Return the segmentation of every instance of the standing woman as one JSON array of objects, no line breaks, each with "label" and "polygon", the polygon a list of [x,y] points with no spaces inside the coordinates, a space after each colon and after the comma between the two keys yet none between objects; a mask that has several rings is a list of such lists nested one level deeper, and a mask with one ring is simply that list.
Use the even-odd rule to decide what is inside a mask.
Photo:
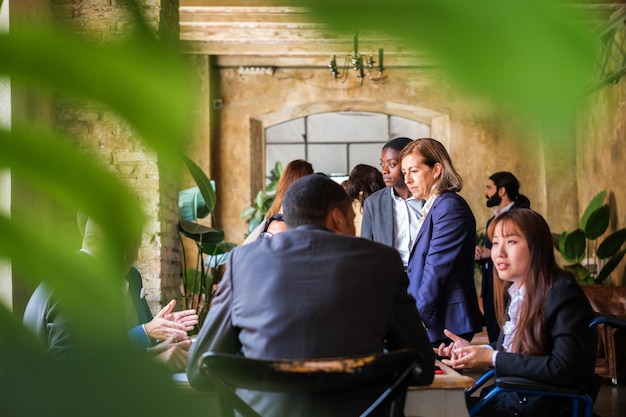
[{"label": "standing woman", "polygon": [[[490,345],[471,345],[453,334],[447,333],[455,343],[448,346],[439,346],[437,354],[451,358],[442,362],[457,369],[495,367],[495,377],[512,376],[527,378],[551,385],[584,389],[591,394],[593,385],[597,343],[596,331],[588,328],[594,314],[584,293],[571,274],[560,269],[555,260],[551,232],[545,220],[531,209],[521,208],[505,212],[494,218],[488,230],[489,237],[492,242],[491,256],[494,266],[494,283],[496,314],[502,329],[497,342]],[[480,413],[485,416],[518,415],[542,417],[571,415],[571,399],[525,395],[509,392],[500,395]]]},{"label": "standing woman", "polygon": [[401,165],[406,184],[413,196],[426,201],[422,210],[423,216],[418,223],[417,237],[411,251],[407,269],[409,280],[408,291],[414,298],[432,344],[436,346],[449,341],[443,331],[447,329],[467,340],[471,340],[475,333],[482,331],[482,321],[474,281],[474,256],[476,236],[476,223],[472,212],[466,201],[456,193],[463,187],[462,179],[456,171],[444,146],[435,139],[423,138],[414,141],[405,147],[401,154]]},{"label": "standing woman", "polygon": [[284,194],[289,186],[298,179],[307,175],[313,174],[314,172],[312,164],[305,160],[297,159],[288,163],[285,167],[280,177],[277,187],[277,189],[274,200],[268,211],[265,215],[265,219],[247,236],[243,243],[246,244],[258,239],[265,225],[267,219],[274,215],[282,212],[282,203]]},{"label": "standing woman", "polygon": [[364,164],[357,164],[352,170],[345,186],[346,193],[352,198],[353,204],[353,209],[355,213],[355,224],[356,236],[360,236],[364,205],[366,199],[378,190],[385,188],[385,184],[383,180],[383,175],[378,169],[372,166]]}]

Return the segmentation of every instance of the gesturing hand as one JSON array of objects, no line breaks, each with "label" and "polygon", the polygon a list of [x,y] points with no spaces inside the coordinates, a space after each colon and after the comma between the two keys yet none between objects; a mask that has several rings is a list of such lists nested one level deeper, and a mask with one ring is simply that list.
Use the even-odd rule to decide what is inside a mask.
[{"label": "gesturing hand", "polygon": [[454,354],[454,349],[461,347],[469,346],[471,343],[446,329],[444,329],[444,333],[446,337],[450,338],[452,341],[447,347],[443,342],[439,347],[433,348],[435,354],[442,358],[452,358]]},{"label": "gesturing hand", "polygon": [[184,324],[182,324],[170,319],[166,318],[167,316],[171,317],[173,313],[171,313],[175,305],[175,300],[172,300],[149,322],[144,325],[147,335],[153,339],[162,340],[166,339],[173,334],[178,334],[181,341],[189,337],[187,335],[188,327]]}]

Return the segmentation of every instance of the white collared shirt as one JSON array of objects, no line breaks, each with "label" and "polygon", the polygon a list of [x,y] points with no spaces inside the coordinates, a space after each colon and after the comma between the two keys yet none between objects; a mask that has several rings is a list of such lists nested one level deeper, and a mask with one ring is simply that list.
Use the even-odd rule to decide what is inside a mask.
[{"label": "white collared shirt", "polygon": [[425,203],[422,209],[422,217],[419,219],[417,229],[415,233],[415,236],[417,236],[429,211],[432,206],[438,195],[433,193]]},{"label": "white collared shirt", "polygon": [[495,208],[493,212],[494,216],[495,217],[509,210],[514,204],[516,203],[512,202],[511,203],[505,206],[501,209],[498,207]]},{"label": "white collared shirt", "polygon": [[423,200],[417,200],[412,196],[406,199],[396,195],[394,191],[393,187],[389,187],[392,197],[393,204],[394,236],[394,246],[398,251],[405,267],[408,263],[411,248],[417,234],[417,227],[421,214]]},{"label": "white collared shirt", "polygon": [[509,320],[505,322],[502,330],[504,335],[502,346],[504,351],[509,351],[519,322],[521,308],[525,298],[525,286],[519,287],[514,283],[507,289],[510,297],[510,301],[507,313],[508,313]]}]

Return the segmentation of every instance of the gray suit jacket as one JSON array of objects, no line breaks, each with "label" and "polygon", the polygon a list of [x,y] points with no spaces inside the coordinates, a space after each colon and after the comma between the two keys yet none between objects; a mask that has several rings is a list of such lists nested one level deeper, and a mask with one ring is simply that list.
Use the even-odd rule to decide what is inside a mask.
[{"label": "gray suit jacket", "polygon": [[[266,359],[303,359],[366,354],[404,347],[416,348],[424,357],[424,375],[420,383],[429,383],[433,377],[434,356],[413,299],[406,291],[408,282],[399,255],[394,249],[364,239],[339,235],[315,226],[302,226],[238,248],[231,252],[226,271],[203,327],[190,351],[187,373],[191,385],[201,390],[209,387],[199,372],[198,361],[203,353],[209,351],[233,353],[241,352],[245,356]],[[362,404],[353,398],[341,404],[341,397],[326,401],[301,395],[288,406],[293,397],[270,401],[267,396],[257,404],[258,411],[273,411],[274,415],[346,415],[346,407],[354,415]],[[288,407],[289,414],[280,414],[281,407]]]},{"label": "gray suit jacket", "polygon": [[364,204],[361,231],[361,237],[394,247],[395,234],[394,233],[393,200],[390,189],[386,187],[372,194],[366,199]]}]

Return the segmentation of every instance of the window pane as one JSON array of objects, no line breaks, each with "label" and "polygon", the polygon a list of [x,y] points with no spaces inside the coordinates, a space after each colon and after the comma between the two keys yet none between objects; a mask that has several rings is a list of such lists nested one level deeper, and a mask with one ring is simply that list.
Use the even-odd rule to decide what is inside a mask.
[{"label": "window pane", "polygon": [[328,175],[335,174],[348,175],[347,160],[347,147],[345,144],[337,145],[329,145],[327,144],[321,145],[309,144],[308,149],[309,161],[313,166],[315,172],[322,172]]},{"label": "window pane", "polygon": [[267,128],[265,132],[265,139],[266,143],[303,143],[305,134],[304,125],[304,117],[295,119],[291,120]]},{"label": "window pane", "polygon": [[380,159],[382,148],[385,142],[382,142],[374,144],[353,144],[349,145],[349,163],[350,171],[358,164],[365,164],[373,166],[380,170]]},{"label": "window pane", "polygon": [[303,143],[299,145],[266,145],[265,166],[266,176],[269,176],[276,162],[277,161],[281,161],[283,168],[291,161],[297,159],[305,159],[305,147]]},{"label": "window pane", "polygon": [[313,115],[307,117],[307,140],[309,143],[316,142],[375,142],[386,141],[388,137],[388,118],[386,114],[354,112],[342,112],[340,113],[325,113]]},{"label": "window pane", "polygon": [[430,126],[426,124],[416,121],[404,118],[403,117],[391,116],[389,121],[390,125],[390,139],[398,137],[407,137],[411,139],[416,139],[426,137],[430,137]]}]

